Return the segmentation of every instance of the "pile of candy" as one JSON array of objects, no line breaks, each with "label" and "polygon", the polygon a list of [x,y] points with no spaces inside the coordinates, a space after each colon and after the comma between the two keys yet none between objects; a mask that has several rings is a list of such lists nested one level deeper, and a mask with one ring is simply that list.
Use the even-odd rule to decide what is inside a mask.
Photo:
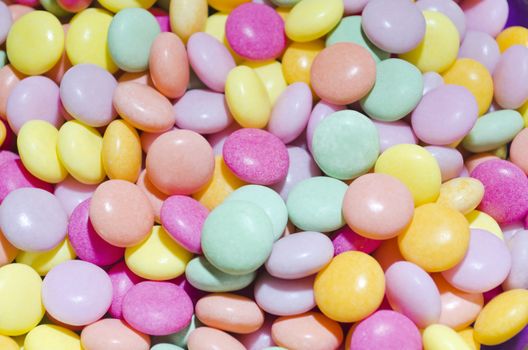
[{"label": "pile of candy", "polygon": [[528,154],[528,4],[521,0],[160,0],[2,0],[0,7],[0,350],[272,350],[418,350],[525,349],[528,345]]}]

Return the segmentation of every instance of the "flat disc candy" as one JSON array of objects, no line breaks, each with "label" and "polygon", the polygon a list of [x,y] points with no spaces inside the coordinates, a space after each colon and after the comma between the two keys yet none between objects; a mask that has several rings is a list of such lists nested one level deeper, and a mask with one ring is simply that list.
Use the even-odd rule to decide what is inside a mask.
[{"label": "flat disc candy", "polygon": [[315,131],[312,143],[312,148],[315,160],[319,166],[326,174],[335,178],[344,180],[348,179],[352,179],[365,173],[374,165],[379,153],[379,143],[377,130],[373,123],[365,116],[358,112],[350,110],[336,112],[324,119],[317,127]]}]

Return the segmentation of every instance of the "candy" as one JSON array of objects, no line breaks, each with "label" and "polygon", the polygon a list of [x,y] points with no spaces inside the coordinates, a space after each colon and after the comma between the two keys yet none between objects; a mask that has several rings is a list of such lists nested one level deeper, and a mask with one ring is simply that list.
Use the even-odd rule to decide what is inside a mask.
[{"label": "candy", "polygon": [[101,0],[100,4],[107,9],[115,13],[119,12],[123,9],[132,8],[150,8],[156,2],[153,0]]},{"label": "candy", "polygon": [[460,212],[465,215],[473,211],[480,203],[484,195],[484,186],[479,180],[472,178],[454,178],[442,184],[440,188],[440,194],[436,202],[443,205],[450,207]]},{"label": "candy", "polygon": [[168,342],[170,344],[177,344],[171,346],[175,346],[179,347],[175,349],[171,348],[166,350],[181,350],[180,347],[186,347],[190,334],[196,329],[203,326],[199,320],[193,314],[191,321],[188,326],[178,332],[165,336],[157,336],[153,337],[152,341],[159,344],[164,342]]},{"label": "candy", "polygon": [[86,8],[91,4],[92,0],[57,0],[57,4],[62,8],[67,11],[72,12],[79,12],[85,9]]},{"label": "candy", "polygon": [[463,158],[460,152],[456,149],[448,147],[434,146],[428,146],[424,147],[434,156],[437,161],[441,170],[442,182],[461,176],[464,167]]},{"label": "candy", "polygon": [[0,172],[3,176],[0,180],[0,204],[9,193],[17,189],[24,188],[39,188],[49,192],[53,190],[51,185],[43,181],[36,178],[27,171],[19,159],[11,159],[0,164]]},{"label": "candy", "polygon": [[188,262],[186,268],[185,275],[190,284],[201,290],[211,292],[226,292],[239,290],[246,287],[252,283],[256,276],[256,272],[251,272],[246,274],[236,275],[229,274],[217,269],[203,257],[197,257]]},{"label": "candy", "polygon": [[170,24],[172,31],[176,34],[185,42],[186,42],[192,34],[203,30],[208,15],[207,0],[177,0],[170,2]]},{"label": "candy", "polygon": [[81,183],[77,181],[71,177],[67,177],[65,180],[55,186],[54,193],[61,203],[69,217],[71,216],[75,208],[81,203],[87,199],[91,197],[97,186],[91,185],[86,185]]},{"label": "candy", "polygon": [[107,271],[112,284],[112,302],[108,311],[111,316],[115,318],[122,318],[122,306],[123,300],[128,291],[136,284],[144,280],[129,270],[124,261],[120,261]]},{"label": "candy", "polygon": [[264,323],[261,328],[257,331],[249,334],[237,336],[237,339],[249,350],[267,349],[275,344],[271,338],[271,329],[273,322],[273,318],[269,317],[265,319]]},{"label": "candy", "polygon": [[15,340],[7,336],[2,336],[4,335],[0,336],[0,344],[4,350],[19,350],[20,348]]},{"label": "candy", "polygon": [[473,30],[477,30],[485,32],[494,37],[501,31],[505,24],[508,16],[508,4],[506,0],[497,0],[499,1],[487,0],[482,1],[474,0],[464,0],[461,5],[461,7],[466,17],[467,28]]},{"label": "candy", "polygon": [[378,134],[380,148],[380,152],[383,153],[387,149],[395,145],[400,144],[416,144],[418,141],[411,128],[405,121],[384,122],[373,120],[373,122],[377,130]]},{"label": "candy", "polygon": [[133,350],[148,350],[150,346],[150,337],[133,329],[121,320],[113,319],[103,319],[92,324],[84,328],[81,334],[81,342],[84,349],[89,350],[122,350],[126,349]]},{"label": "candy", "polygon": [[14,88],[20,81],[23,77],[23,74],[17,71],[10,65],[6,65],[0,69],[0,86],[2,87],[0,90],[0,118],[5,120],[7,115],[7,104],[8,98]]},{"label": "candy", "polygon": [[462,144],[467,150],[475,152],[482,152],[495,149],[511,141],[523,128],[523,123],[519,113],[513,110],[501,110],[489,113],[478,119],[473,128],[464,139]]},{"label": "candy", "polygon": [[214,328],[206,327],[200,327],[191,333],[188,344],[188,348],[193,349],[208,349],[212,348],[220,350],[244,350],[245,348],[238,340],[227,333]]},{"label": "candy", "polygon": [[478,31],[468,30],[460,46],[458,57],[463,58],[470,58],[480,62],[487,68],[490,73],[493,73],[495,67],[500,58],[500,51],[497,42],[489,34]]},{"label": "candy", "polygon": [[494,96],[497,103],[502,107],[506,109],[515,109],[521,107],[528,97],[528,89],[521,83],[528,75],[528,48],[516,44],[504,52],[501,56],[493,72]]},{"label": "candy", "polygon": [[[305,1],[303,0],[296,4],[290,12],[285,23],[285,31],[287,36],[292,40],[298,42],[306,42],[314,40],[323,36],[329,32],[337,25],[344,10],[343,2],[339,0],[321,1],[323,0],[311,0]],[[312,23],[308,28],[306,23]]]},{"label": "candy", "polygon": [[154,216],[155,222],[161,223],[160,214],[163,203],[168,197],[168,196],[157,189],[148,178],[146,175],[146,170],[144,169],[140,174],[136,184],[143,192],[147,197],[149,201],[154,212]]},{"label": "candy", "polygon": [[340,229],[334,232],[332,239],[332,243],[334,247],[334,256],[338,255],[344,252],[352,250],[355,251],[355,250],[363,252],[369,254],[375,251],[381,245],[382,241],[378,240],[370,239],[359,235],[353,231],[346,225]]},{"label": "candy", "polygon": [[442,13],[448,17],[453,23],[457,28],[459,35],[461,39],[465,37],[466,31],[466,20],[465,15],[461,8],[456,2],[439,0],[420,0],[416,2],[417,7],[423,11],[424,10],[436,11]]},{"label": "candy", "polygon": [[272,107],[280,95],[286,88],[287,84],[283,73],[282,64],[275,60],[268,60],[264,61],[244,61],[242,65],[252,68],[264,86],[271,103]]},{"label": "candy", "polygon": [[508,247],[511,257],[511,268],[508,275],[503,284],[503,288],[506,290],[521,288],[526,289],[528,282],[526,278],[525,267],[525,261],[527,257],[528,239],[528,232],[524,230],[520,230],[511,238],[507,242]]},{"label": "candy", "polygon": [[433,324],[425,329],[422,335],[423,341],[423,345],[425,350],[455,349],[465,350],[470,350],[471,348],[465,342],[463,338],[452,329],[444,325],[438,324]]},{"label": "candy", "polygon": [[505,28],[502,32],[497,35],[496,40],[501,52],[505,51],[512,46],[517,45],[524,45],[525,47],[528,40],[528,29],[521,26],[512,26],[514,27]]},{"label": "candy", "polygon": [[319,39],[313,41],[301,43],[295,42],[289,43],[282,57],[282,68],[285,80],[288,84],[292,84],[295,82],[303,82],[310,85],[310,72],[313,61],[319,52],[323,50],[325,46],[324,42]]},{"label": "candy", "polygon": [[494,218],[489,215],[485,213],[478,210],[474,210],[466,215],[466,219],[467,219],[471,229],[477,228],[485,230],[494,234],[499,238],[504,239],[504,236],[500,226]]},{"label": "candy", "polygon": [[135,182],[139,175],[141,169],[142,157],[140,141],[139,136],[136,130],[123,120],[115,120],[108,125],[103,136],[102,153],[102,161],[105,172],[110,179],[120,179]]},{"label": "candy", "polygon": [[66,328],[60,326],[48,324],[41,324],[30,331],[26,336],[24,342],[24,349],[31,350],[39,350],[49,348],[60,348],[66,350],[82,350],[82,347],[80,339],[78,335],[72,331]]},{"label": "candy", "polygon": [[44,276],[52,269],[56,266],[66,261],[72,260],[76,258],[76,254],[67,238],[54,248],[44,252],[33,252],[23,251],[18,254],[16,258],[16,262],[31,266],[39,275]]}]

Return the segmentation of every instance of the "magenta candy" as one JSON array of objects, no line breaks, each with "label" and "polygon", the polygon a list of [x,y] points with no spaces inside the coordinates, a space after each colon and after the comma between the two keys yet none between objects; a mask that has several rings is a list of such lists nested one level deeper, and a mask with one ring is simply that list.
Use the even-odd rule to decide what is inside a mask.
[{"label": "magenta candy", "polygon": [[144,279],[134,274],[126,265],[123,260],[112,267],[108,272],[112,285],[113,292],[111,305],[109,309],[109,314],[113,317],[118,319],[122,318],[122,304],[125,296],[134,285],[143,281]]},{"label": "magenta candy", "polygon": [[270,120],[267,127],[268,131],[275,135],[285,143],[289,143],[297,138],[305,129],[311,113],[312,107],[312,94],[310,88],[306,83],[300,82],[296,82],[287,87],[278,98],[273,107]]},{"label": "magenta candy", "polygon": [[0,204],[8,194],[13,191],[20,188],[39,188],[53,193],[53,186],[31,175],[24,167],[20,159],[11,159],[0,164]]},{"label": "magenta candy", "polygon": [[233,132],[226,140],[223,147],[223,157],[226,164],[235,175],[246,182],[254,184],[267,185],[274,184],[284,179],[287,175],[289,164],[289,157],[286,147],[282,141],[272,134],[264,130],[249,128],[245,128]]},{"label": "magenta candy", "polygon": [[161,32],[171,32],[170,22],[170,18],[168,13],[165,11],[159,8],[150,8],[148,11],[154,16],[158,23],[160,27]]},{"label": "magenta candy", "polygon": [[13,2],[16,2],[18,4],[27,6],[31,7],[35,7],[39,5],[39,1],[37,0],[16,0]]},{"label": "magenta candy", "polygon": [[261,350],[266,348],[275,346],[271,334],[271,328],[274,320],[275,319],[271,317],[267,317],[264,322],[261,328],[254,332],[249,334],[242,334],[237,337],[240,342],[249,350]]},{"label": "magenta candy", "polygon": [[152,335],[167,335],[178,332],[184,328],[190,323],[193,313],[193,305],[191,300],[184,290],[173,283],[145,281],[135,285],[129,290],[124,299],[123,304],[123,315],[125,320],[135,329],[141,332]]},{"label": "magenta candy", "polygon": [[462,42],[459,50],[458,57],[463,58],[470,58],[480,62],[487,68],[490,73],[493,73],[494,69],[500,58],[501,54],[497,43],[494,38],[487,33],[483,32],[471,30],[467,32],[465,37]]},{"label": "magenta candy", "polygon": [[178,277],[167,282],[169,282],[174,283],[185,291],[191,300],[194,306],[196,304],[198,300],[207,294],[207,293],[192,286],[186,278],[185,275],[182,275]]},{"label": "magenta candy", "polygon": [[448,17],[455,25],[459,33],[460,38],[463,39],[466,31],[466,23],[465,14],[457,3],[451,0],[419,0],[416,2],[416,6],[423,11],[429,10],[430,11],[436,11],[442,13]]},{"label": "magenta candy", "polygon": [[385,122],[374,120],[372,120],[378,132],[380,147],[380,153],[393,146],[400,144],[417,144],[418,141],[414,133],[408,123],[402,120],[391,122]]},{"label": "magenta candy", "polygon": [[193,253],[202,254],[201,245],[201,232],[203,224],[209,212],[208,209],[199,202],[190,197],[179,195],[168,197],[164,202],[160,213],[161,222],[166,231],[182,246],[187,250]]},{"label": "magenta candy", "polygon": [[424,96],[412,114],[411,122],[413,130],[418,138],[423,141],[432,145],[447,145],[459,140],[467,134],[472,128],[476,122],[478,115],[478,107],[475,98],[467,88],[456,85],[442,85]]},{"label": "magenta candy", "polygon": [[494,160],[486,161],[478,165],[471,173],[471,177],[475,178],[481,181],[485,189],[484,195],[478,209],[485,212],[490,215],[499,223],[509,223],[524,219],[528,211],[528,179],[522,170],[512,163],[504,160]]},{"label": "magenta candy", "polygon": [[31,76],[20,81],[14,88],[7,100],[7,119],[12,130],[17,134],[24,123],[31,120],[45,120],[58,128],[64,121],[60,111],[60,105],[59,88],[55,82],[47,77],[39,76]]},{"label": "magenta candy", "polygon": [[312,141],[314,132],[318,124],[325,118],[331,114],[338,111],[345,109],[345,106],[341,106],[332,104],[324,101],[319,101],[314,107],[310,115],[306,130],[306,142],[311,153]]},{"label": "magenta candy", "polygon": [[494,37],[496,37],[504,27],[507,21],[509,9],[507,0],[462,0],[460,5],[466,16],[466,25],[468,30],[475,30],[485,32]]},{"label": "magenta candy", "polygon": [[97,185],[89,185],[81,183],[74,179],[73,177],[69,176],[63,181],[55,186],[54,194],[59,200],[63,206],[69,217],[76,207],[81,203],[92,196],[93,193],[97,187]]},{"label": "magenta candy", "polygon": [[273,59],[279,56],[285,48],[286,43],[286,39],[284,31],[284,22],[274,9],[266,5],[247,3],[239,6],[229,14],[226,24],[226,35],[228,42],[233,50],[242,57],[252,60],[260,60]]},{"label": "magenta candy", "polygon": [[520,107],[528,98],[528,84],[525,83],[528,81],[528,48],[520,45],[515,45],[506,50],[502,55],[493,72],[494,93],[495,101],[502,107],[506,109],[515,109]]},{"label": "magenta candy", "polygon": [[14,160],[20,159],[20,158],[17,154],[6,150],[2,150],[1,152],[0,150],[0,167],[6,162]]},{"label": "magenta candy", "polygon": [[463,160],[462,154],[455,148],[436,146],[426,146],[425,148],[432,154],[437,161],[439,165],[441,173],[442,182],[458,177],[462,170],[464,165]]},{"label": "magenta candy", "polygon": [[443,77],[439,74],[435,72],[427,72],[427,73],[422,74],[424,87],[423,88],[423,95],[424,95],[433,90],[444,84]]},{"label": "magenta candy", "polygon": [[229,127],[217,133],[207,135],[207,139],[213,149],[214,155],[222,155],[223,146],[228,136],[229,136],[235,131],[241,129],[240,125],[236,123],[232,123]]},{"label": "magenta candy", "polygon": [[359,323],[352,334],[349,345],[350,349],[359,350],[381,349],[386,350],[422,350],[421,334],[415,324],[407,317],[397,312],[390,310],[379,310]]},{"label": "magenta candy", "polygon": [[486,304],[491,300],[504,291],[502,287],[500,286],[497,287],[487,292],[484,292],[483,295],[484,300],[484,304]]},{"label": "magenta candy", "polygon": [[349,251],[360,251],[369,254],[373,252],[381,245],[382,241],[378,240],[371,239],[361,236],[356,233],[346,225],[340,229],[335,232],[332,237],[332,241],[334,248],[334,255],[338,255],[344,252]]},{"label": "magenta candy", "polygon": [[89,209],[90,199],[87,199],[77,206],[71,215],[68,227],[68,236],[71,244],[75,252],[80,259],[100,266],[104,266],[112,264],[116,262],[124,256],[124,248],[115,247],[102,239],[95,231],[89,219]]}]

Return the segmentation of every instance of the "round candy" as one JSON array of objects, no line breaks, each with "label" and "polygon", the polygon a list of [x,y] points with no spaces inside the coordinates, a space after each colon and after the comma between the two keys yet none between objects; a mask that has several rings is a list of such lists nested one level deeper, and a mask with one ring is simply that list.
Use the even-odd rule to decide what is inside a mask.
[{"label": "round candy", "polygon": [[154,0],[101,0],[100,3],[101,5],[110,11],[116,13],[124,9],[131,8],[142,8],[147,9],[152,7],[155,2]]},{"label": "round candy", "polygon": [[462,154],[458,150],[454,148],[438,146],[426,146],[425,148],[430,152],[437,161],[439,165],[441,172],[442,178],[442,182],[458,177],[461,173],[464,166]]},{"label": "round candy", "polygon": [[110,306],[112,299],[112,285],[110,279],[105,271],[93,264],[78,260],[71,260],[63,263],[53,268],[46,276],[42,284],[42,297],[43,303],[47,311],[54,319],[67,324],[75,326],[80,326],[92,323],[100,319],[107,311]]},{"label": "round candy", "polygon": [[503,284],[503,288],[507,290],[519,288],[520,289],[525,289],[528,285],[528,280],[526,272],[526,265],[525,263],[528,257],[528,232],[523,229],[514,234],[514,236],[508,240],[507,244],[511,255],[511,269],[506,279]]},{"label": "round candy", "polygon": [[525,217],[528,210],[528,180],[522,170],[512,163],[502,160],[489,160],[479,165],[471,172],[471,176],[481,181],[485,188],[484,196],[480,204],[479,209],[490,215],[500,223],[510,223],[520,220]]},{"label": "round candy", "polygon": [[318,308],[328,317],[339,322],[355,322],[361,320],[378,308],[382,301],[385,290],[385,280],[382,269],[375,259],[362,252],[350,251],[337,256],[322,270],[318,273],[314,285],[315,298]]},{"label": "round candy", "polygon": [[135,329],[141,332],[152,335],[168,335],[179,331],[185,327],[190,323],[193,311],[193,305],[191,300],[187,294],[183,289],[172,283],[166,282],[157,282],[148,281],[138,283],[129,290],[123,301],[123,316],[126,322]]},{"label": "round candy", "polygon": [[[288,37],[295,42],[306,42],[314,40],[323,36],[329,32],[337,25],[343,14],[344,8],[342,0],[309,0],[298,2],[288,14],[285,24],[285,30]],[[305,23],[310,23],[309,27]]]},{"label": "round candy", "polygon": [[418,141],[411,128],[409,124],[404,121],[385,122],[373,120],[373,122],[378,132],[379,141],[380,147],[380,152],[383,153],[387,149],[395,145],[402,144],[416,144]]},{"label": "round candy", "polygon": [[[457,57],[459,47],[460,39],[457,29],[451,20],[445,15],[439,12],[429,11],[423,11],[423,16],[426,22],[425,36],[419,45],[409,52],[399,54],[401,58],[413,64],[423,72],[434,71],[440,73],[450,67]],[[410,5],[406,0],[401,0],[406,2]]]},{"label": "round candy", "polygon": [[196,192],[209,181],[212,177],[215,164],[212,149],[208,142],[200,135],[195,132],[187,130],[174,130],[165,133],[156,139],[152,144],[147,153],[146,162],[147,175],[154,186],[166,194],[190,194]]},{"label": "round candy", "polygon": [[208,0],[181,0],[179,1],[171,1],[169,5],[170,17],[170,26],[173,32],[179,36],[184,42],[187,42],[190,36],[195,33],[203,30],[208,17]]},{"label": "round candy", "polygon": [[247,274],[239,275],[233,275],[223,272],[212,265],[203,256],[194,258],[187,264],[185,274],[187,281],[193,286],[198,289],[209,292],[226,292],[239,290],[246,287],[252,283],[256,276],[256,272],[251,272]]},{"label": "round candy", "polygon": [[265,61],[244,61],[243,65],[251,68],[255,72],[265,88],[272,106],[274,105],[277,99],[284,90],[286,89],[287,85],[283,74],[282,65],[279,61],[273,60],[269,60]]},{"label": "round candy", "polygon": [[177,98],[183,95],[189,83],[189,67],[187,55],[184,44],[178,36],[172,33],[162,33],[156,37],[150,48],[149,65],[149,74],[155,87],[163,94],[167,97],[172,98]]},{"label": "round candy", "polygon": [[26,336],[24,342],[24,349],[29,350],[39,350],[48,348],[51,349],[76,350],[83,350],[79,336],[74,332],[66,328],[60,326],[49,324],[41,324],[30,331]]},{"label": "round candy", "polygon": [[124,261],[120,261],[107,271],[111,281],[113,293],[111,306],[108,311],[112,317],[122,319],[122,304],[124,298],[132,286],[144,280],[133,273],[126,265]]},{"label": "round candy", "polygon": [[57,4],[66,11],[73,12],[79,12],[85,9],[91,4],[92,0],[57,0]]},{"label": "round candy", "polygon": [[[107,70],[111,73],[115,73],[118,69],[117,65],[113,62],[108,45],[108,31],[113,17],[111,13],[99,8],[89,8],[75,15],[70,22],[70,26],[66,38],[66,52],[70,62],[74,65],[85,63],[89,63],[97,65]],[[109,1],[107,0],[102,3]]]},{"label": "round candy", "polygon": [[402,144],[391,147],[381,154],[375,165],[375,172],[390,175],[396,178],[405,184],[411,192],[416,206],[426,203],[435,201],[439,194],[441,182],[441,173],[437,162],[431,154],[424,148],[418,145]]},{"label": "round candy", "polygon": [[352,250],[353,251],[360,251],[369,254],[373,252],[381,245],[382,241],[378,240],[371,239],[358,235],[356,232],[352,231],[348,225],[347,225],[334,232],[332,236],[332,243],[334,247],[334,256],[338,255],[344,252]]},{"label": "round candy", "polygon": [[121,320],[108,318],[96,322],[84,328],[81,334],[81,341],[82,345],[85,350],[122,350],[126,349],[131,350],[150,350],[150,337],[133,329]]},{"label": "round candy", "polygon": [[311,84],[316,94],[322,99],[328,102],[340,105],[350,104],[359,100],[365,96],[371,89],[374,85],[376,78],[376,66],[371,54],[363,47],[353,43],[343,42],[332,45],[326,48],[317,55],[313,62],[311,69]]},{"label": "round candy", "polygon": [[453,267],[463,259],[468,248],[470,239],[470,232],[468,223],[464,216],[455,210],[439,204],[433,203],[429,203],[416,208],[411,223],[405,232],[398,236],[398,244],[401,253],[407,260],[416,264],[428,272],[438,272],[447,270]]},{"label": "round candy", "polygon": [[271,337],[271,328],[274,320],[270,317],[266,318],[262,327],[258,331],[248,334],[244,335],[240,335],[236,338],[249,350],[268,349],[275,344]]},{"label": "round candy", "polygon": [[412,111],[420,101],[422,97],[423,85],[423,81],[420,71],[414,66],[405,61],[398,59],[388,59],[377,64],[376,82],[373,88],[368,95],[361,100],[361,107],[368,115],[374,119],[384,121],[394,121],[402,118]]},{"label": "round candy", "polygon": [[10,29],[12,25],[13,21],[10,11],[6,3],[2,3],[0,6],[0,15],[1,23],[2,23],[0,27],[0,43],[4,43],[4,42],[8,35]]},{"label": "round candy", "polygon": [[426,328],[422,334],[423,340],[423,345],[425,350],[457,349],[464,350],[470,350],[471,348],[464,340],[459,334],[452,329],[444,325],[438,324],[433,324]]},{"label": "round candy", "polygon": [[496,41],[489,34],[478,31],[469,30],[466,34],[461,44],[458,56],[461,58],[471,58],[483,64],[491,74],[493,72],[496,65],[500,58],[500,52]]},{"label": "round candy", "polygon": [[63,181],[68,174],[58,157],[57,152],[58,130],[52,125],[45,121],[39,120],[31,120],[23,125],[19,132],[17,139],[17,147],[22,161],[27,170],[40,179],[49,183],[57,183]]},{"label": "round candy", "polygon": [[7,37],[6,45],[8,57],[11,64],[19,71],[28,75],[38,75],[46,72],[52,68],[59,60],[62,54],[64,47],[64,32],[58,19],[50,13],[45,11],[34,11],[22,17],[13,24]]},{"label": "round candy", "polygon": [[193,349],[207,349],[230,350],[244,350],[246,349],[237,339],[225,332],[219,330],[215,328],[205,327],[199,327],[190,334],[188,344],[188,348]]},{"label": "round candy", "polygon": [[0,337],[0,344],[2,347],[2,349],[9,350],[18,350],[21,348],[20,347],[17,342],[10,337],[2,335]]},{"label": "round candy", "polygon": [[140,139],[136,130],[123,120],[115,120],[108,125],[103,136],[102,153],[102,160],[104,169],[107,175],[111,179],[120,179],[132,182],[135,182],[140,174],[142,161],[142,153]]},{"label": "round candy", "polygon": [[443,77],[439,74],[435,72],[427,72],[422,74],[424,87],[423,90],[423,95],[424,95],[433,90],[444,84]]},{"label": "round candy", "polygon": [[272,251],[265,265],[266,269],[272,276],[283,279],[297,279],[309,276],[314,274],[321,270],[333,257],[333,245],[329,238],[324,234],[317,232],[298,232],[300,233],[291,234],[280,239],[273,245]]},{"label": "round candy", "polygon": [[517,45],[522,45],[526,46],[528,42],[528,29],[524,27],[520,26],[514,26],[503,29],[499,34],[496,39],[499,46],[501,52],[505,51],[512,46]]},{"label": "round candy", "polygon": [[[233,200],[225,203],[214,209],[207,218],[202,229],[202,249],[207,259],[216,267],[224,272],[237,275],[246,274],[259,268],[266,260],[271,252],[274,238],[272,224],[266,212],[258,206],[250,202]],[[226,241],[232,242],[229,245],[225,244]]]},{"label": "round candy", "polygon": [[60,88],[60,93],[61,101],[64,107],[72,117],[90,126],[99,127],[107,125],[115,118],[117,113],[112,104],[112,97],[117,84],[116,80],[109,72],[94,64],[79,64],[69,69],[64,75],[61,81]]},{"label": "round candy", "polygon": [[504,239],[504,235],[499,225],[495,219],[489,215],[484,212],[478,210],[474,210],[467,214],[466,215],[466,219],[467,219],[471,229],[481,229],[485,230],[494,234],[501,239]]},{"label": "round candy", "polygon": [[137,275],[146,279],[153,280],[167,280],[175,278],[183,274],[185,270],[185,266],[192,257],[192,253],[189,252],[173,240],[165,230],[159,226],[154,226],[149,236],[137,245],[127,248],[125,252],[125,261],[128,267]]},{"label": "round candy", "polygon": [[515,45],[504,52],[501,56],[493,72],[494,96],[497,103],[502,107],[506,109],[515,109],[521,107],[528,98],[528,88],[523,83],[528,77],[528,48],[520,45]]},{"label": "round candy", "polygon": [[96,232],[107,242],[118,247],[129,247],[140,243],[149,233],[153,225],[154,219],[154,214],[151,206],[147,198],[140,188],[129,182],[122,180],[109,180],[99,185],[92,198],[90,204],[90,219]]},{"label": "round candy", "polygon": [[49,184],[36,178],[27,171],[18,157],[17,158],[8,160],[0,164],[0,172],[3,176],[0,179],[0,204],[9,193],[17,189],[29,187],[30,188],[40,188],[49,192],[53,192],[53,187]]},{"label": "round candy", "polygon": [[487,33],[493,37],[495,37],[503,29],[508,17],[509,7],[507,0],[466,0],[461,3],[461,7],[464,12],[468,29],[480,31]]},{"label": "round candy", "polygon": [[17,85],[24,76],[23,74],[17,71],[10,65],[6,65],[0,69],[0,119],[6,119],[7,113],[7,102],[10,95],[15,86]]},{"label": "round candy", "polygon": [[[222,153],[225,163],[233,172],[239,178],[250,183],[264,185],[269,185],[274,184],[284,179],[287,174],[289,163],[289,157],[285,145],[274,135],[266,131],[257,129],[245,128],[233,132],[227,139],[224,144]],[[193,165],[197,160],[193,159]]]},{"label": "round candy", "polygon": [[1,334],[14,336],[21,335],[26,333],[38,325],[44,315],[45,310],[41,300],[41,289],[42,281],[39,275],[29,266],[22,264],[9,264],[0,268],[0,306],[3,311],[3,316],[0,321],[0,330]]},{"label": "round candy", "polygon": [[60,203],[54,195],[41,189],[35,188],[20,188],[7,195],[0,206],[0,228],[5,236],[11,244],[20,249],[28,251],[47,251],[57,246],[65,238],[67,227],[67,215]]},{"label": "round candy", "polygon": [[474,210],[480,203],[484,195],[484,186],[479,180],[468,177],[455,178],[443,183],[440,188],[440,194],[436,202],[443,205],[450,207],[460,212],[465,215]]},{"label": "round candy", "polygon": [[378,47],[388,52],[400,54],[414,49],[421,41],[426,31],[426,26],[424,17],[416,5],[406,0],[372,0],[367,3],[362,13],[362,26],[368,38]]},{"label": "round candy", "polygon": [[466,20],[465,15],[461,8],[455,1],[435,0],[418,0],[416,3],[417,7],[423,11],[427,10],[432,11],[436,11],[442,13],[448,17],[453,23],[456,27],[458,31],[460,38],[464,38],[466,31]]},{"label": "round candy", "polygon": [[401,349],[416,350],[422,350],[421,336],[417,327],[410,319],[400,313],[389,310],[379,310],[359,323],[353,330],[350,340],[350,348],[360,350],[376,349],[397,350]]},{"label": "round candy", "polygon": [[72,177],[67,177],[65,180],[55,186],[54,193],[61,203],[66,211],[69,217],[70,217],[75,208],[81,203],[87,199],[91,197],[97,186],[93,185],[86,185],[81,183],[77,181]]},{"label": "round candy", "polygon": [[108,243],[97,234],[90,221],[89,217],[90,199],[86,199],[74,209],[70,217],[68,228],[68,237],[75,252],[80,259],[100,266],[105,266],[115,263],[123,257],[124,252],[123,248],[116,247]]},{"label": "round candy", "polygon": [[16,258],[16,262],[31,266],[39,275],[44,276],[54,267],[66,261],[72,260],[76,258],[76,254],[67,238],[54,248],[44,252],[36,252],[20,251]]},{"label": "round candy", "polygon": [[347,110],[333,113],[318,124],[315,130],[312,143],[312,151],[315,160],[319,166],[326,174],[335,178],[345,180],[354,178],[369,171],[375,163],[379,153],[379,143],[377,131],[373,123],[366,117],[362,114],[355,111]]},{"label": "round candy", "polygon": [[510,161],[522,169],[526,173],[528,173],[528,161],[526,155],[524,151],[528,145],[528,130],[523,130],[516,135],[511,144],[509,151]]},{"label": "round candy", "polygon": [[463,137],[468,134],[477,121],[478,113],[478,106],[475,98],[468,89],[462,86],[454,85],[442,85],[424,96],[412,114],[412,124],[413,130],[419,139],[427,143],[434,145],[447,145],[459,140]]},{"label": "round candy", "polygon": [[282,68],[285,80],[288,84],[292,84],[295,82],[303,82],[310,85],[310,72],[313,61],[318,54],[325,48],[325,43],[319,39],[313,41],[301,43],[297,42],[291,42],[287,47],[282,57]]},{"label": "round candy", "polygon": [[160,216],[161,208],[163,204],[164,200],[166,200],[168,196],[163,193],[153,185],[146,175],[146,171],[147,170],[143,169],[139,176],[138,180],[137,180],[136,184],[143,192],[147,197],[153,209],[155,217],[156,222],[160,223]]},{"label": "round candy", "polygon": [[397,179],[391,176],[383,174],[366,174],[353,181],[348,188],[343,201],[343,213],[345,220],[352,230],[363,236],[373,239],[388,239],[396,236],[402,232],[411,221],[414,211],[414,204],[412,195],[408,188],[401,182]]},{"label": "round candy", "polygon": [[344,182],[328,177],[312,177],[299,183],[293,188],[288,197],[287,205],[290,221],[297,227],[303,230],[321,232],[329,232],[342,227],[345,223],[342,213],[342,203],[347,187]]},{"label": "round candy", "polygon": [[226,26],[226,37],[231,48],[239,55],[244,58],[251,60],[260,60],[273,59],[279,56],[286,46],[286,40],[284,32],[284,22],[281,17],[277,14],[273,8],[266,5],[251,3],[240,5],[228,15]]}]

